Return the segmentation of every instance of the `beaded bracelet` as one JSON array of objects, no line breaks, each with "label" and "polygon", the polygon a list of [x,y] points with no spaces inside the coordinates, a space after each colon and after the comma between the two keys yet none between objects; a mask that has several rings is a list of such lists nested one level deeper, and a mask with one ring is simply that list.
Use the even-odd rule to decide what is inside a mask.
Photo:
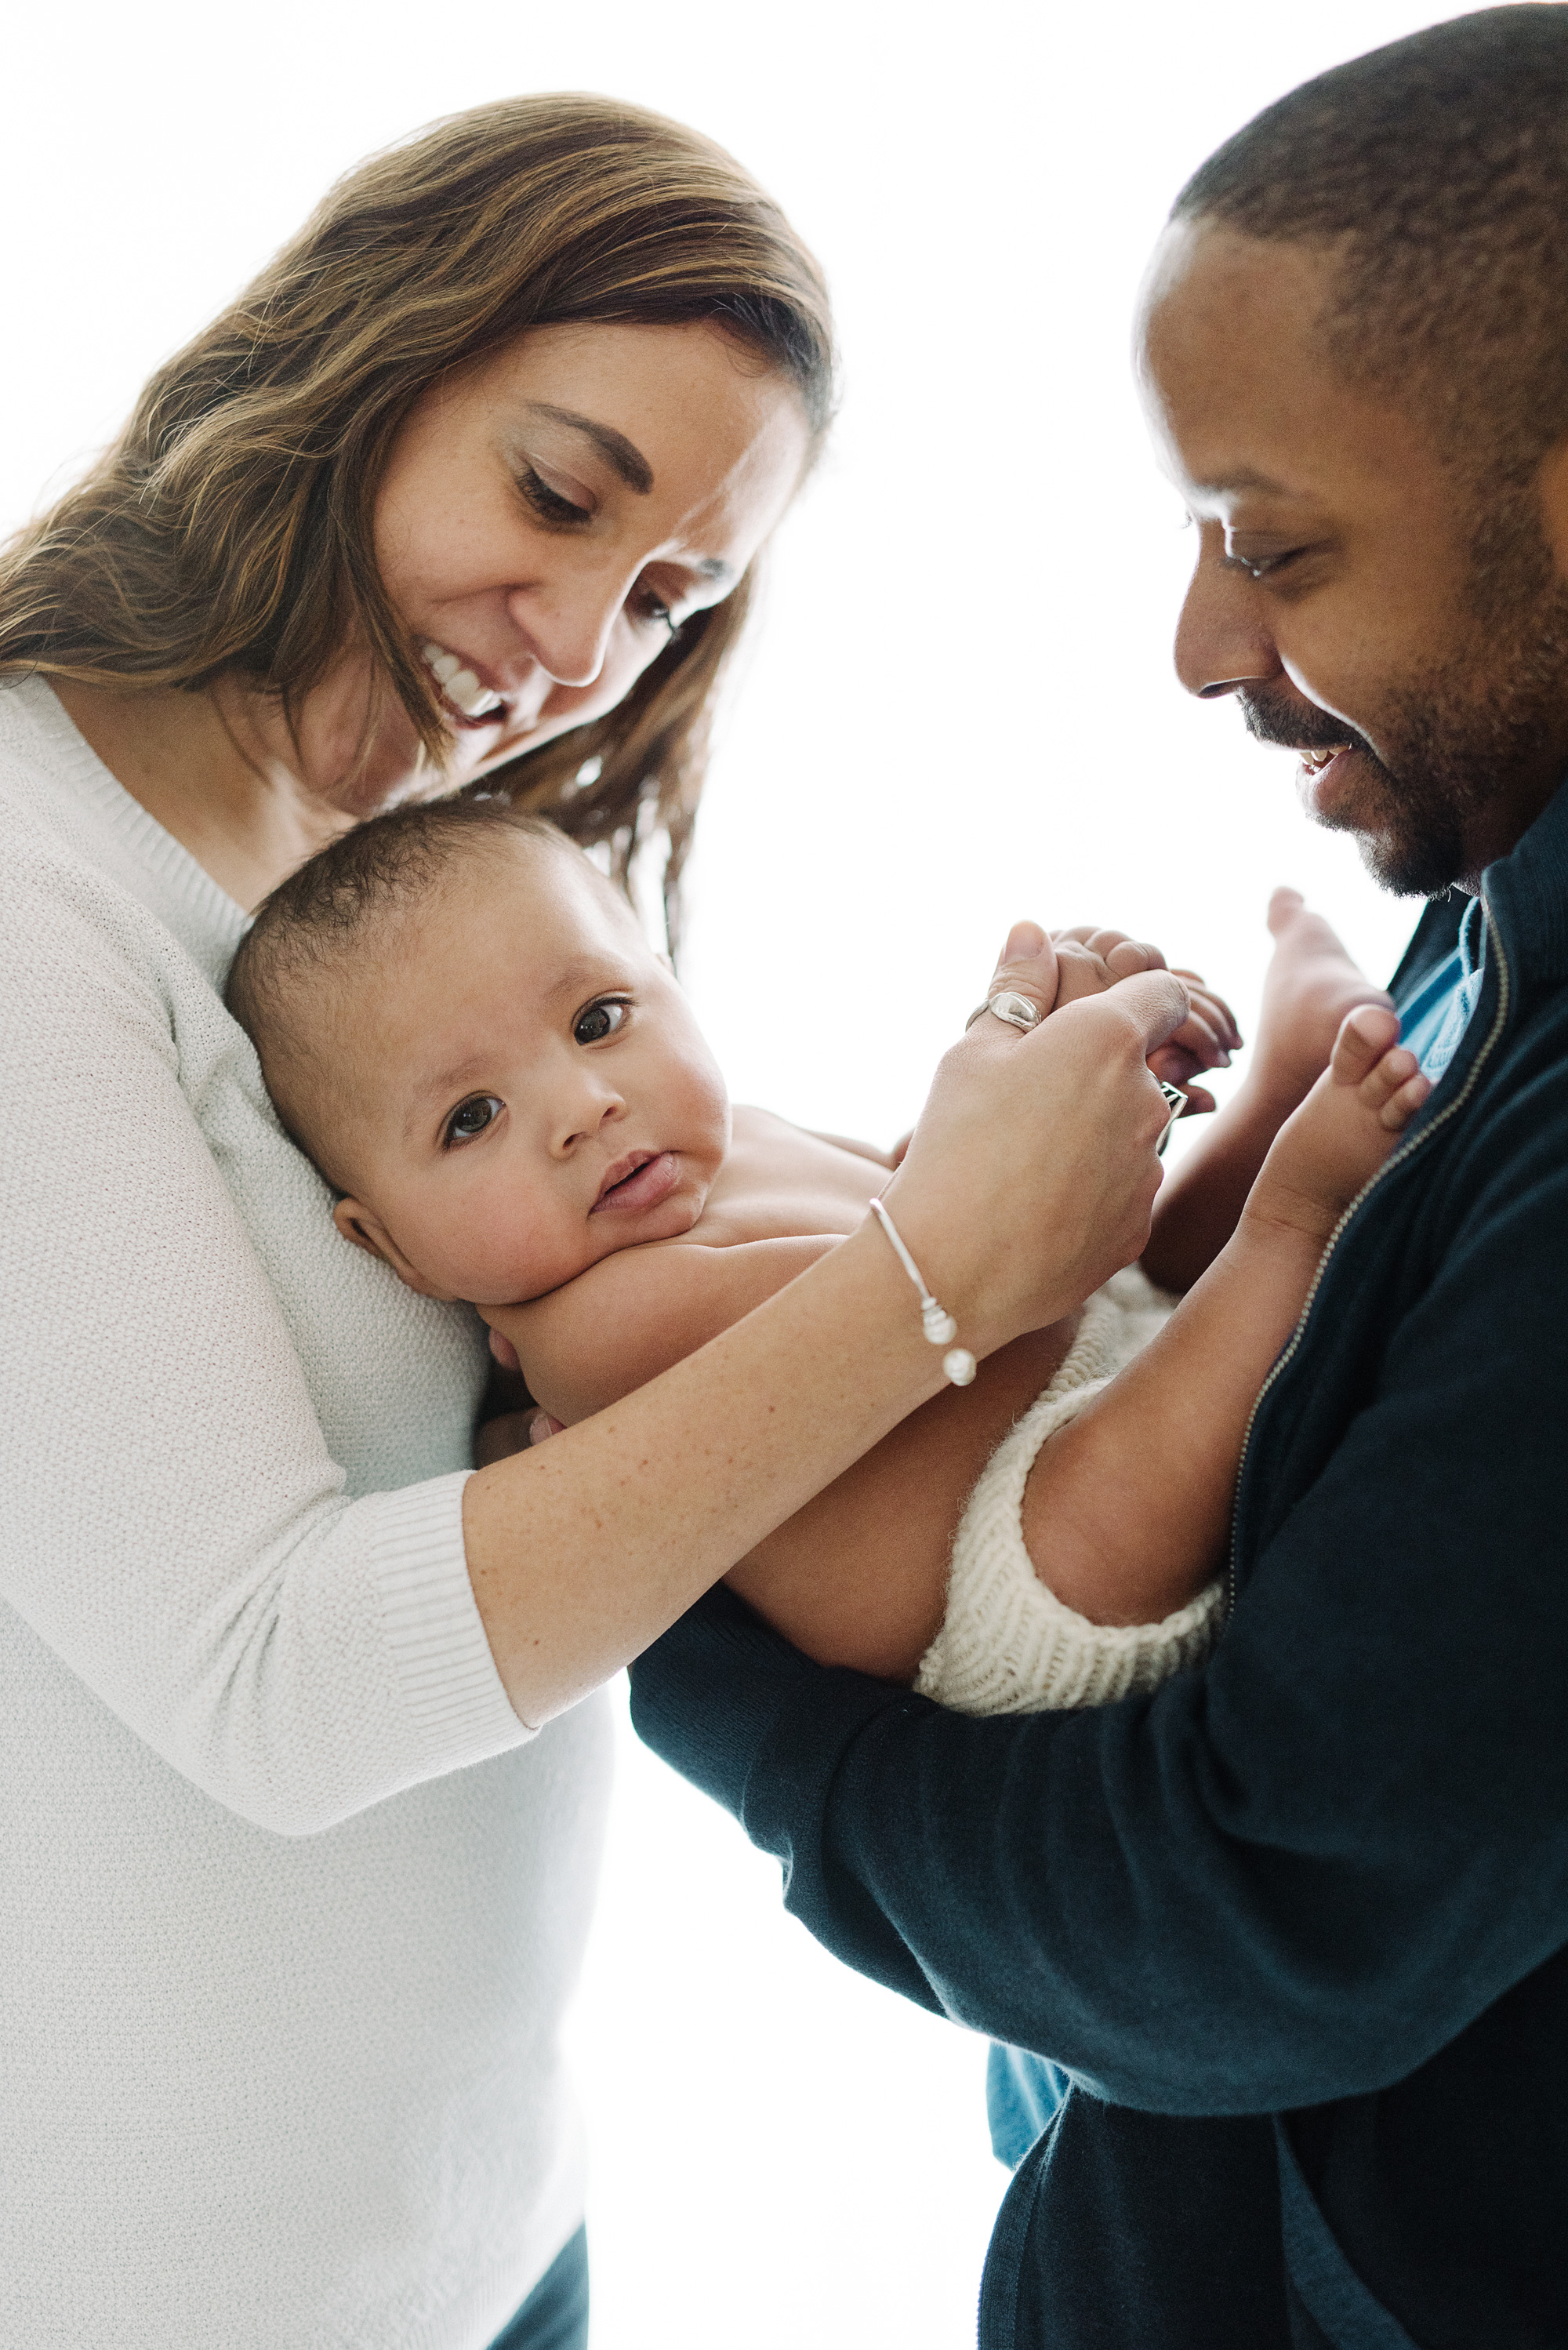
[{"label": "beaded bracelet", "polygon": [[964,1387],[975,1380],[977,1363],[972,1353],[951,1343],[957,1336],[957,1323],[930,1292],[882,1200],[878,1197],[870,1200],[870,1209],[886,1232],[912,1284],[919,1292],[924,1336],[930,1345],[950,1349],[943,1355],[942,1368],[946,1378],[954,1386]]}]

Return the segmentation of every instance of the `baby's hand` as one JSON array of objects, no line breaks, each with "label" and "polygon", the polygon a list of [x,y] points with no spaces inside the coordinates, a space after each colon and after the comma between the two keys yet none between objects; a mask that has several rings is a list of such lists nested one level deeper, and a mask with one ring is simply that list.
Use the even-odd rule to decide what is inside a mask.
[{"label": "baby's hand", "polygon": [[[1243,1041],[1229,1006],[1193,972],[1179,969],[1176,974],[1187,983],[1190,1003],[1189,1018],[1150,1059],[1149,1067],[1161,1080],[1189,1088],[1189,1112],[1214,1109],[1213,1097],[1190,1083],[1199,1070],[1229,1066],[1231,1054]],[[1117,981],[1145,970],[1168,968],[1165,957],[1158,948],[1115,930],[1085,924],[1050,933],[1058,965],[1058,988],[1053,1010],[1085,995],[1103,992]]]},{"label": "baby's hand", "polygon": [[1310,1230],[1324,1242],[1340,1217],[1387,1157],[1398,1135],[1432,1092],[1430,1081],[1420,1073],[1414,1055],[1397,1044],[1399,1020],[1390,1009],[1366,1003],[1345,1015],[1334,1044],[1330,1064],[1276,1137],[1250,1200],[1247,1212]]},{"label": "baby's hand", "polygon": [[1267,1095],[1282,1117],[1301,1102],[1325,1068],[1347,1013],[1361,1003],[1389,1010],[1392,999],[1360,971],[1326,921],[1308,909],[1300,892],[1284,888],[1274,890],[1268,910],[1268,924],[1277,944],[1264,980],[1259,1027],[1249,1081]]}]

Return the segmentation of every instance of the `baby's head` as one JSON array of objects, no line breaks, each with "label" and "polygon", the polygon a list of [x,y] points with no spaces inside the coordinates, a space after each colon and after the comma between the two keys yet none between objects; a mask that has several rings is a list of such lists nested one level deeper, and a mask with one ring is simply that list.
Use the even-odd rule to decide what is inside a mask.
[{"label": "baby's head", "polygon": [[495,1306],[542,1295],[631,1243],[679,1237],[694,1224],[729,1145],[729,1110],[722,1080],[672,975],[650,949],[621,893],[555,827],[496,801],[451,801],[401,809],[358,827],[301,868],[262,905],[229,978],[228,1004],[253,1039],[283,1122],[341,1196],[334,1213],[344,1236],[386,1261],[420,1293]]}]

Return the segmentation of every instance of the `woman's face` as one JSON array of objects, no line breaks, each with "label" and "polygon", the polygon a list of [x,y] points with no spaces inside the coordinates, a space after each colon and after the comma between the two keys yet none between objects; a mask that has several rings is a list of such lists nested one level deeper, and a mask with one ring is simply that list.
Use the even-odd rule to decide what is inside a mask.
[{"label": "woman's face", "polygon": [[[446,782],[456,785],[614,708],[689,616],[720,600],[734,587],[790,499],[808,452],[807,422],[794,389],[711,325],[544,328],[430,388],[395,440],[375,508],[375,547],[387,593],[439,684],[453,745]],[[369,671],[367,660],[348,656],[300,711],[295,739],[306,787],[354,816],[405,794],[419,768],[419,742],[401,706],[390,708],[361,760]]]}]

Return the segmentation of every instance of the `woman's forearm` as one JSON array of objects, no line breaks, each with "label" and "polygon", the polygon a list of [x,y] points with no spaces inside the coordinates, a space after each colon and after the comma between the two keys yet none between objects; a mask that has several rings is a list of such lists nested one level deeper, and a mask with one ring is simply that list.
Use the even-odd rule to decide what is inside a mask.
[{"label": "woman's forearm", "polygon": [[465,1489],[463,1533],[474,1595],[503,1682],[520,1718],[535,1725],[569,1706],[631,1659],[739,1559],[942,1385],[940,1358],[925,1342],[905,1276],[883,1237],[869,1225],[730,1329],[635,1393],[547,1442],[481,1471]]},{"label": "woman's forearm", "polygon": [[1157,1622],[1190,1600],[1215,1571],[1224,1553],[1241,1448],[1257,1391],[1298,1318],[1326,1235],[1271,1224],[1264,1235],[1245,1220],[1147,1349],[1043,1448],[1026,1486],[1022,1528],[1035,1571],[1059,1600],[1096,1623],[1127,1625]]},{"label": "woman's forearm", "polygon": [[[464,1542],[472,1585],[501,1679],[520,1718],[535,1724],[569,1706],[639,1653],[759,1541],[837,1476],[942,1383],[940,1351],[926,1342],[910,1283],[885,1236],[870,1220],[785,1288],[644,1388],[539,1447],[477,1472],[464,1492]],[[946,1055],[907,1156],[887,1193],[907,1244],[959,1325],[961,1343],[981,1358],[1023,1331],[1057,1321],[1129,1259],[1146,1241],[1164,1107],[1146,1059],[1186,1013],[1186,992],[1168,973],[1148,972],[1022,1035],[1001,1021],[985,1021]],[[1048,1002],[1055,981],[1042,932],[1022,925],[993,983],[1028,986]]]}]

